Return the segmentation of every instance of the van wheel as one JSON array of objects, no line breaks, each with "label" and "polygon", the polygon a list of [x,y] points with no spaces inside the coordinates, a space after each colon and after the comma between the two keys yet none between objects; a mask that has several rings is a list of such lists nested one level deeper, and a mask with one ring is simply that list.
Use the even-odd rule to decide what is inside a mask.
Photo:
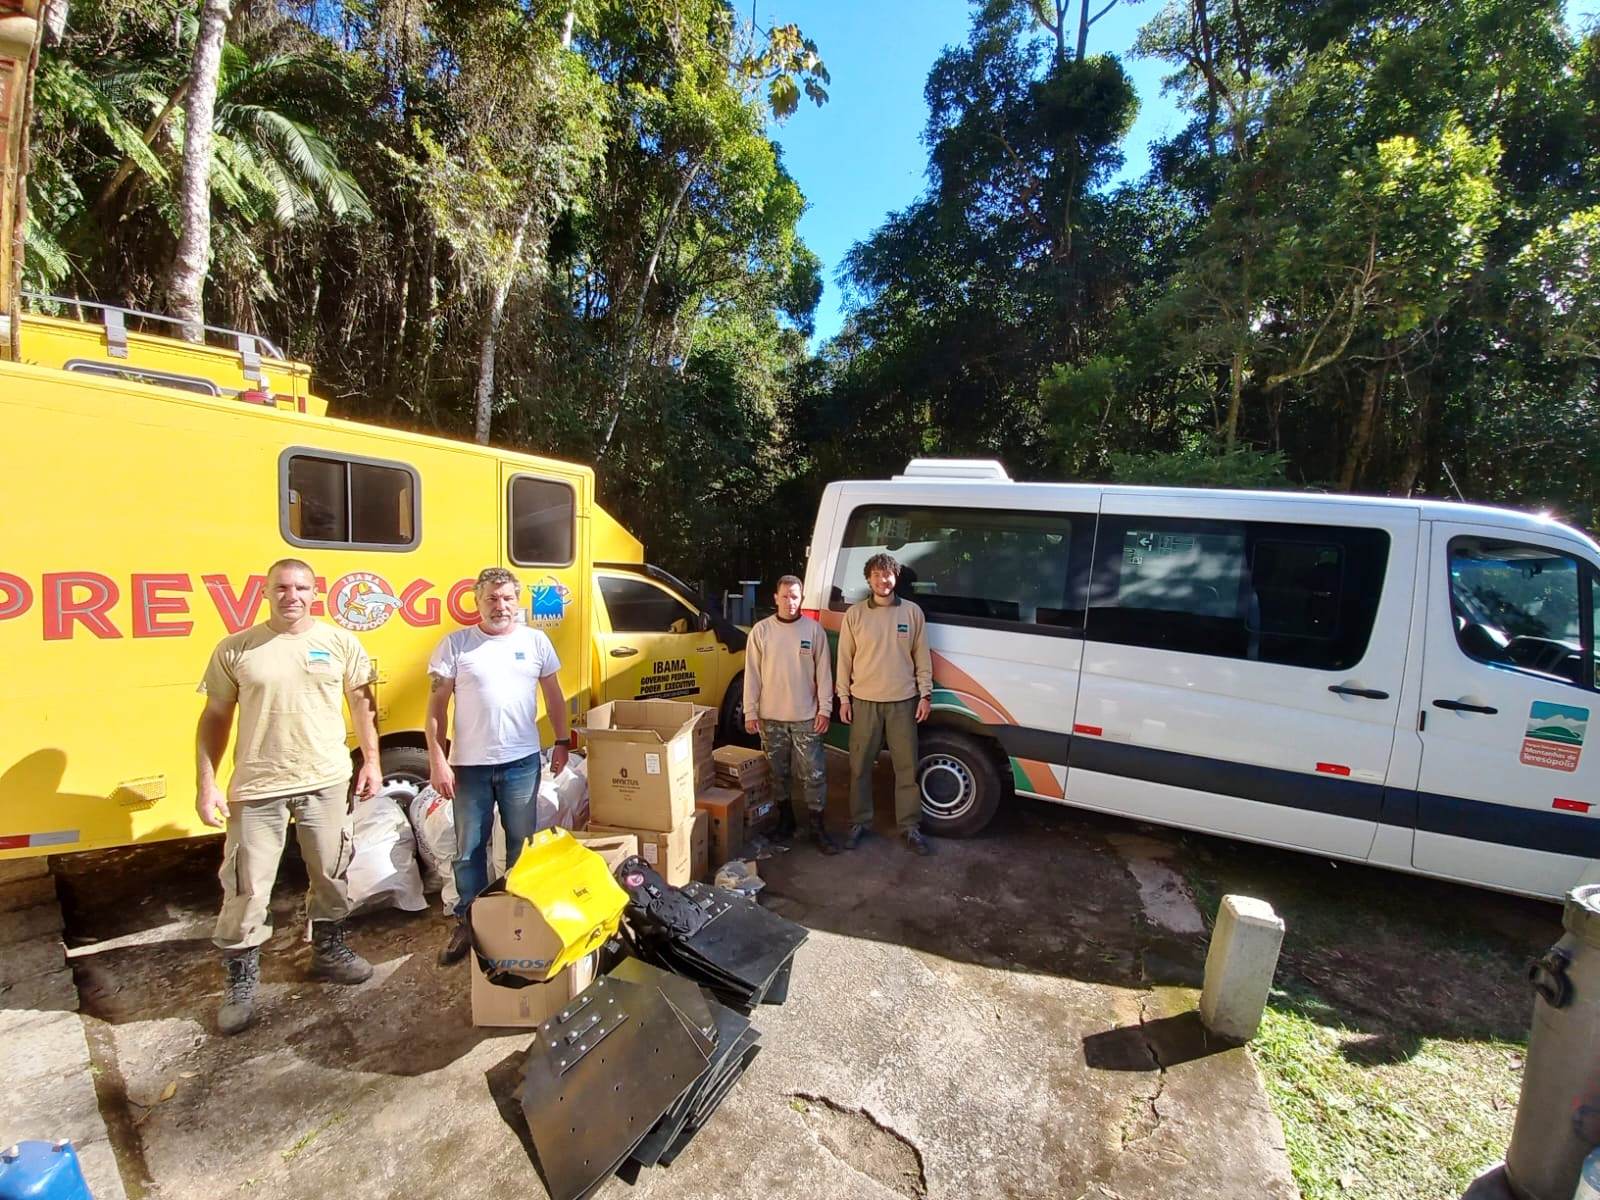
[{"label": "van wheel", "polygon": [[1004,788],[995,759],[980,740],[944,728],[923,732],[919,740],[918,783],[921,794],[924,829],[935,836],[964,837],[976,835],[988,825],[998,809]]},{"label": "van wheel", "polygon": [[384,792],[391,795],[404,806],[430,783],[431,773],[427,750],[421,747],[409,746],[396,746],[381,750]]},{"label": "van wheel", "polygon": [[719,745],[736,745],[753,747],[759,744],[759,739],[747,733],[744,727],[743,694],[743,673],[741,672],[732,679],[723,698],[719,713],[719,731],[717,740]]}]

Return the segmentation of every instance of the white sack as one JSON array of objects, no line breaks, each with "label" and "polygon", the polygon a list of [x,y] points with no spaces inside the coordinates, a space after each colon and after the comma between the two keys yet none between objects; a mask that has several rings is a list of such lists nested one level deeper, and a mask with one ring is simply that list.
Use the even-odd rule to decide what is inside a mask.
[{"label": "white sack", "polygon": [[416,857],[415,843],[406,813],[392,795],[384,793],[367,800],[357,800],[353,818],[353,852],[347,875],[347,888],[352,912],[369,911],[392,906],[407,911],[419,911],[427,907]]}]

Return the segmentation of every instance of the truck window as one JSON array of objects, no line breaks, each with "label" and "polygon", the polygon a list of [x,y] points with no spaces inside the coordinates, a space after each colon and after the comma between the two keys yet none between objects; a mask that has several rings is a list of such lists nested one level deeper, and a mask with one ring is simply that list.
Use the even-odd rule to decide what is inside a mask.
[{"label": "truck window", "polygon": [[525,566],[569,566],[574,560],[574,541],[575,499],[572,487],[564,483],[523,475],[512,477],[509,488],[509,554],[513,564]]},{"label": "truck window", "polygon": [[1383,530],[1269,523],[1106,516],[1100,522],[1086,635],[1099,641],[1329,670],[1350,669],[1364,656],[1382,592],[1390,540]]},{"label": "truck window", "polygon": [[602,575],[599,580],[600,590],[609,615],[613,631],[619,633],[693,633],[698,614],[671,594],[645,581]]},{"label": "truck window", "polygon": [[[930,622],[999,627],[1018,625],[1081,630],[1083,609],[1081,584],[1074,586],[1076,558],[1087,560],[1087,538],[1093,529],[1093,518],[1060,513],[872,505],[853,511],[836,562],[829,607],[841,611],[868,595],[862,568],[871,556],[887,550],[903,565],[897,590],[920,605]],[[1074,531],[1083,533],[1081,544],[1074,549]]]},{"label": "truck window", "polygon": [[[1483,537],[1455,537],[1449,542],[1449,568],[1452,612],[1457,642],[1464,654],[1483,663],[1580,686],[1593,687],[1593,600],[1583,594],[1594,589],[1575,558],[1547,547]],[[1585,604],[1591,608],[1590,629],[1586,636],[1582,619]]]},{"label": "truck window", "polygon": [[418,545],[418,480],[414,470],[403,464],[340,456],[324,452],[286,451],[281,466],[280,522],[285,538],[293,544],[317,546],[339,545],[382,550],[406,550]]}]

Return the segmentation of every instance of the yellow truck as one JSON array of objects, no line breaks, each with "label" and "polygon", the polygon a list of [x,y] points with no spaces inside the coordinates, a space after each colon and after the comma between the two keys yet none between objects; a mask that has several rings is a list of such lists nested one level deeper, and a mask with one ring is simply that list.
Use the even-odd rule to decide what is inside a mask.
[{"label": "yellow truck", "polygon": [[383,763],[390,780],[426,778],[423,726],[427,657],[442,635],[475,620],[472,579],[486,565],[509,566],[523,582],[527,621],[548,632],[562,660],[561,686],[573,717],[606,700],[654,696],[686,699],[718,708],[725,733],[739,730],[744,636],[668,575],[644,563],[641,545],[595,503],[593,471],[581,465],[332,418],[311,390],[310,372],[257,335],[208,328],[203,345],[165,336],[161,317],[80,304],[71,316],[23,314],[19,361],[0,361],[0,513],[0,656],[7,674],[0,709],[0,859],[124,845],[205,833],[194,811],[193,769],[197,682],[215,641],[264,617],[263,572],[278,557],[301,557],[315,568],[321,599],[314,613],[356,633],[376,661]]}]

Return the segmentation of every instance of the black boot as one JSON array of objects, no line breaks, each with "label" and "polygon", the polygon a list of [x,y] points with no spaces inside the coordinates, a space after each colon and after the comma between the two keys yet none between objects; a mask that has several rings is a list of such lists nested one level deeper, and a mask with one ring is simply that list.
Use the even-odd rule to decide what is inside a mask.
[{"label": "black boot", "polygon": [[826,856],[831,856],[839,853],[839,848],[826,831],[822,812],[810,814],[810,830],[811,836],[819,852]]},{"label": "black boot", "polygon": [[259,946],[247,950],[224,955],[222,961],[225,973],[226,985],[223,1001],[217,1013],[218,1029],[225,1035],[237,1034],[254,1020],[254,1009],[259,980]]},{"label": "black boot", "polygon": [[869,831],[866,825],[860,824],[852,824],[847,831],[844,842],[844,847],[847,851],[856,849],[862,839]]},{"label": "black boot", "polygon": [[312,977],[343,984],[356,984],[366,981],[373,973],[372,965],[347,946],[344,937],[344,927],[341,921],[314,921],[312,926],[313,955],[311,969]]},{"label": "black boot", "polygon": [[446,944],[440,951],[437,957],[438,966],[445,967],[453,965],[464,959],[471,945],[471,934],[467,917],[458,917]]},{"label": "black boot", "polygon": [[797,824],[795,815],[791,806],[785,802],[780,808],[777,825],[773,835],[774,840],[783,841],[788,841],[792,839],[797,831]]}]

